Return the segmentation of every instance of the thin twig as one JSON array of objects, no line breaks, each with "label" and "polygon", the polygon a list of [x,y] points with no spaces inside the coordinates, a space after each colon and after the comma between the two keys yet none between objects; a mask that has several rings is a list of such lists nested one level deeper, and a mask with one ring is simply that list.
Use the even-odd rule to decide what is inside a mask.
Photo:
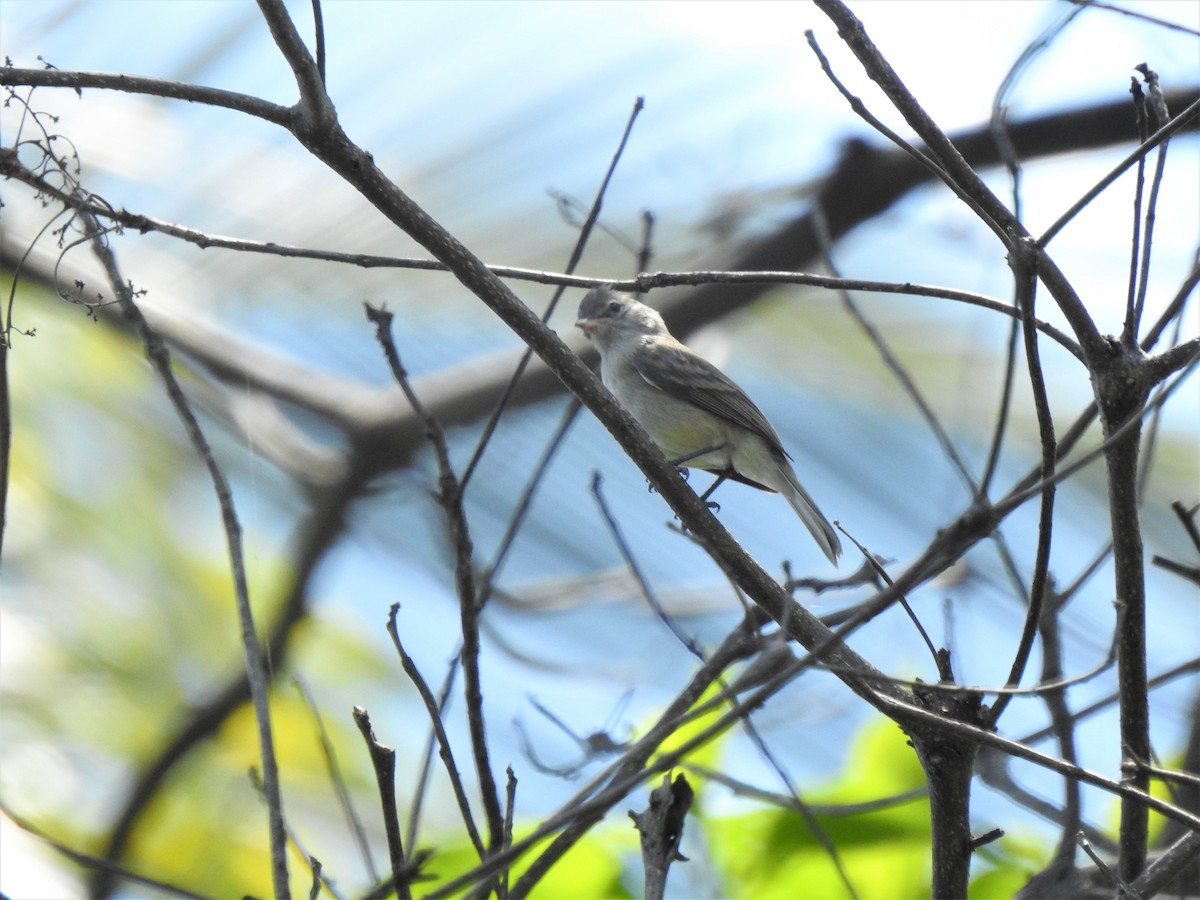
[{"label": "thin twig", "polygon": [[[936,666],[938,667],[940,680],[949,681],[948,673],[942,671],[942,658],[926,630],[904,594],[898,594],[897,600],[917,631]],[[841,527],[842,532],[859,550],[879,581],[884,585],[893,586],[894,582],[876,555],[872,553],[852,534]],[[911,684],[911,681],[901,679],[900,683]]]},{"label": "thin twig", "polygon": [[[1095,447],[1069,464],[1058,466],[1051,480],[1056,483],[1061,483],[1082,469],[1090,465],[1103,455],[1115,444],[1139,428],[1141,421],[1159,407],[1182,386],[1200,361],[1200,356],[1193,356],[1191,361],[1178,376],[1145,404],[1137,415],[1130,418]],[[1040,492],[1043,486],[1040,481],[1026,478],[1005,498],[994,505],[994,512],[1006,514]],[[1065,441],[1060,443],[1060,449]]]},{"label": "thin twig", "polygon": [[[1117,842],[1108,838],[1102,828],[1090,824],[1085,821],[1077,822],[1075,830],[1066,832],[1068,817],[1063,809],[1047,800],[1042,793],[1028,790],[1014,777],[1008,764],[1010,758],[995,748],[983,747],[980,753],[977,766],[977,775],[988,787],[1004,795],[1013,802],[1063,829],[1064,836],[1060,840],[1059,852],[1063,852],[1060,841],[1065,840],[1074,845],[1074,836],[1078,830],[1083,830],[1092,842],[1107,852],[1116,854]],[[1074,778],[1064,777],[1063,781],[1078,791],[1080,786]]]},{"label": "thin twig", "polygon": [[1121,877],[1118,873],[1112,871],[1107,865],[1091,847],[1086,835],[1080,832],[1077,836],[1078,843],[1102,874],[1117,887],[1117,896],[1129,898],[1133,900],[1141,900],[1141,894],[1130,887]]},{"label": "thin twig", "polygon": [[1200,31],[1181,24],[1132,9],[1116,6],[1096,0],[1067,0],[1067,2],[1078,5],[1082,7],[1108,11],[1133,19],[1147,22],[1159,27],[1193,36],[1200,37]]},{"label": "thin twig", "polygon": [[1191,540],[1195,549],[1200,552],[1200,529],[1197,525],[1197,515],[1198,507],[1192,505],[1190,509],[1176,499],[1171,506],[1185,531]]},{"label": "thin twig", "polygon": [[853,900],[858,900],[858,893],[844,865],[836,844],[812,808],[800,795],[782,764],[771,750],[758,728],[754,725],[750,716],[746,715],[741,720],[742,727],[764,760],[775,773],[788,792],[792,800],[791,807],[799,812],[815,839],[829,859],[848,896]]},{"label": "thin twig", "polygon": [[[1086,683],[1113,667],[1115,660],[1115,639],[1104,658],[1092,667],[1077,674],[1026,687],[1006,685],[1000,686],[955,683],[949,680],[949,675],[944,676],[942,681],[931,683],[918,679],[886,675],[876,675],[871,679],[877,683],[891,683],[919,689],[923,695],[992,695],[1012,697],[1039,697],[1047,693]],[[827,664],[819,664],[820,669],[837,674],[836,668]],[[790,671],[790,667],[779,674]]]},{"label": "thin twig", "polygon": [[599,472],[593,472],[591,483],[591,491],[611,536],[632,576],[638,584],[641,594],[657,617],[672,635],[687,651],[701,662],[705,659],[704,653],[691,637],[683,634],[658,600],[653,590],[645,577],[605,499],[602,488],[602,477]]},{"label": "thin twig", "polygon": [[[1139,769],[1143,770],[1148,774],[1168,784],[1175,783],[1194,786],[1200,786],[1200,774],[1196,774],[1157,766],[1143,760],[1134,759],[1133,762]],[[1178,797],[1174,798],[1178,803]]]},{"label": "thin twig", "polygon": [[[245,666],[246,688],[253,702],[261,752],[271,851],[273,885],[277,898],[287,895],[286,837],[267,701],[269,678],[253,621],[246,578],[240,524],[234,506],[232,492],[174,375],[171,358],[164,341],[149,325],[136,303],[132,285],[124,279],[97,217],[78,206],[83,203],[107,206],[79,184],[77,170],[73,173],[64,168],[66,161],[46,151],[37,172],[25,169],[27,179],[49,186],[50,177],[61,185],[52,190],[79,221],[83,233],[75,244],[89,243],[102,266],[123,313],[142,342],[191,443],[207,469],[221,512],[240,622]],[[137,784],[111,833],[106,853],[110,859],[120,858],[135,819],[175,759],[173,743]],[[98,896],[106,896],[114,889],[110,870],[97,870],[91,891]],[[43,132],[42,146],[47,149],[52,138]],[[13,149],[11,161],[17,162]]]},{"label": "thin twig", "polygon": [[[503,847],[506,851],[513,844],[513,828],[515,812],[515,797],[518,780],[511,765],[506,768],[506,795],[504,825],[504,836]],[[509,871],[505,868],[499,892],[502,897],[507,897],[508,887]]]},{"label": "thin twig", "polygon": [[[482,858],[486,855],[485,847],[474,821],[469,802],[442,719],[444,700],[440,702],[435,698],[426,681],[405,649],[398,632],[397,619],[400,604],[393,604],[390,610],[387,628],[401,661],[402,667],[416,688],[426,708],[436,739],[437,746],[453,790],[468,836],[478,855]],[[415,824],[410,826],[410,835],[415,832]],[[411,838],[409,846],[414,847]],[[447,686],[451,680],[448,675]]]},{"label": "thin twig", "polygon": [[[451,660],[437,699],[431,704],[422,693],[422,699],[431,718],[431,726],[410,807],[408,826],[406,830],[405,845],[415,850],[421,813],[432,770],[433,753],[437,750],[451,774],[452,783],[456,778],[455,795],[462,815],[467,823],[468,832],[479,856],[484,855],[484,849],[466,802],[466,796],[452,755],[448,755],[449,743],[442,724],[460,661],[460,655],[456,654]],[[407,657],[400,646],[395,617],[400,607],[397,603],[390,613],[388,628],[402,661]],[[415,684],[432,698],[428,687],[410,657],[407,664],[403,663],[407,675],[410,669],[416,675]]]},{"label": "thin twig", "polygon": [[[1037,290],[1035,254],[1030,243],[1026,241],[1014,245],[1010,258],[1014,279],[1016,305],[1022,312],[1022,326],[1025,354],[1038,424],[1041,453],[1039,527],[1033,574],[1030,585],[1028,607],[1007,682],[1011,686],[1018,685],[1028,661],[1041,620],[1047,582],[1052,539],[1055,486],[1054,474],[1057,457],[1057,442],[1036,333],[1032,325]],[[1008,704],[1011,695],[1001,695],[989,711],[989,720],[994,726]]]},{"label": "thin twig", "polygon": [[[885,362],[930,425],[943,449],[968,487],[981,503],[986,502],[985,490],[973,477],[932,410],[883,339],[858,310],[847,293],[843,293],[843,304],[848,308],[879,350]],[[1007,403],[1011,392],[1012,368],[1014,356],[1013,340],[1009,341],[1009,373],[1006,378],[1005,397],[1002,402],[998,425],[994,437],[983,484],[989,483],[997,464],[1003,426],[1007,419]],[[997,530],[992,535],[1003,563],[1018,595],[1025,598],[1028,594],[1003,534]],[[1014,667],[1015,673],[1024,665],[1020,661],[1027,656],[1036,628],[1037,615],[1035,595],[1026,605],[1030,611],[1027,615],[1025,628],[1016,658],[1018,662]],[[814,212],[813,217],[819,241],[828,248],[829,240],[825,233],[823,211],[819,209]],[[848,93],[837,81],[811,35],[808,39],[822,61],[827,73],[848,97]],[[1048,525],[1041,531],[1047,538],[1050,509],[1046,508],[1046,495],[1043,499],[1043,521]],[[924,115],[912,100],[913,111],[910,118],[921,119]],[[965,191],[958,191],[956,185],[950,184],[964,199],[969,199]],[[972,201],[972,208],[982,216],[982,208]],[[826,252],[827,262],[835,275],[839,274],[834,267]],[[879,58],[875,63],[880,69],[886,66],[886,62]],[[877,121],[862,109],[861,113],[871,122]],[[1010,248],[1010,257],[1016,257],[1020,251]],[[952,181],[947,174],[939,169],[940,177]],[[1025,249],[1025,255],[1029,256],[1031,250]],[[1025,286],[1023,290],[1031,290],[1031,286]],[[860,107],[862,103],[854,98]],[[888,132],[889,136],[899,140]],[[1026,263],[1027,269],[1032,263]],[[1044,549],[1048,552],[1048,544]]]},{"label": "thin twig", "polygon": [[364,304],[368,319],[376,325],[376,335],[395,378],[415,412],[425,422],[426,432],[434,451],[439,471],[439,487],[438,498],[446,517],[454,547],[455,579],[459,603],[463,642],[460,656],[464,675],[464,689],[473,756],[489,833],[488,852],[495,851],[499,847],[503,831],[503,816],[489,758],[479,665],[480,650],[477,596],[470,535],[462,503],[462,492],[450,462],[447,443],[441,426],[427,411],[413,390],[401,362],[391,335],[392,313]]},{"label": "thin twig", "polygon": [[[0,336],[0,560],[3,560],[3,549],[7,520],[7,502],[10,479],[10,465],[12,442],[12,412],[8,372],[9,335],[4,334]],[[17,280],[14,276],[12,289],[15,291]]]},{"label": "thin twig", "polygon": [[[1146,156],[1138,159],[1135,171],[1130,245],[1129,274],[1127,281],[1126,313],[1122,336],[1123,343],[1130,347],[1136,342],[1141,310],[1138,304],[1138,266],[1141,248],[1142,206],[1144,196]],[[1137,79],[1131,79],[1130,92],[1132,96],[1139,142],[1147,138],[1148,125],[1145,106],[1145,98]]]},{"label": "thin twig", "polygon": [[[1149,275],[1158,197],[1164,176],[1169,140],[1163,140],[1157,148],[1155,168],[1145,212],[1143,247],[1141,255],[1141,264],[1137,279],[1137,295],[1131,331],[1122,336],[1129,346],[1135,346],[1149,286]],[[1155,121],[1160,125],[1169,122],[1169,114],[1158,81],[1158,76],[1143,63],[1137,68],[1144,76],[1150,97],[1150,105],[1155,113]]]},{"label": "thin twig", "polygon": [[240,112],[288,128],[293,116],[292,108],[269,102],[256,96],[177,81],[118,73],[83,72],[54,69],[26,69],[0,65],[0,83],[11,86],[58,87],[79,91],[85,88],[92,88],[178,100]]},{"label": "thin twig", "polygon": [[353,718],[366,744],[376,777],[389,854],[393,885],[401,900],[411,900],[410,875],[403,847],[399,824],[395,792],[395,750],[380,743],[374,734],[368,711],[356,705],[353,710]]},{"label": "thin twig", "polygon": [[[923,785],[918,787],[892,795],[854,803],[808,803],[808,808],[813,814],[832,818],[867,814],[906,804],[925,797],[929,789]],[[726,772],[691,761],[684,761],[681,767],[727,788],[735,795],[749,798],[785,809],[796,809],[794,796],[765,790],[732,777]]]}]

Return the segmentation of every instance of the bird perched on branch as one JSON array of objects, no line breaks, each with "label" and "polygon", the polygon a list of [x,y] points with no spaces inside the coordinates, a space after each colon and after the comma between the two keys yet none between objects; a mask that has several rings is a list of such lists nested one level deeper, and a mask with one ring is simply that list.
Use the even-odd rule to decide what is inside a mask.
[{"label": "bird perched on branch", "polygon": [[765,490],[783,494],[829,560],[835,564],[842,550],[837,534],[797,478],[777,432],[743,390],[715,366],[672,337],[659,312],[605,285],[590,290],[580,303],[577,323],[600,352],[602,381],[647,432],[674,465],[687,465],[716,474],[718,479],[701,497],[706,500],[721,482],[729,478]]}]

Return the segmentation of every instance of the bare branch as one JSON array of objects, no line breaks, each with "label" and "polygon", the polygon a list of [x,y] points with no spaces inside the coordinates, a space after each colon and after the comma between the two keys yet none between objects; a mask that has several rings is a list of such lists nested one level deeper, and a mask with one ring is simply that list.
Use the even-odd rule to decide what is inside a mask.
[{"label": "bare branch", "polygon": [[[145,345],[146,351],[193,446],[206,468],[219,505],[228,549],[250,695],[254,705],[269,826],[273,884],[276,900],[290,900],[286,856],[286,836],[268,702],[270,680],[254,621],[245,569],[241,527],[235,508],[231,489],[192,410],[173,372],[169,352],[161,339],[149,326],[136,304],[130,283],[122,279],[115,257],[103,237],[103,232],[94,218],[83,212],[85,227],[92,235],[93,250],[106,271],[112,289]],[[104,872],[94,886],[97,893],[105,895],[112,887],[108,872]]]},{"label": "bare branch", "polygon": [[454,571],[459,603],[463,642],[460,655],[464,677],[464,687],[473,754],[489,831],[488,852],[494,852],[501,846],[503,838],[503,815],[489,757],[479,664],[479,608],[473,563],[473,549],[462,501],[461,486],[451,466],[444,432],[436,419],[429,415],[413,390],[401,363],[390,332],[392,317],[390,313],[365,305],[367,316],[376,326],[376,335],[395,378],[418,416],[425,422],[426,432],[438,461],[439,477],[439,502],[446,516],[454,546]]},{"label": "bare branch", "polygon": [[255,96],[170,80],[121,74],[69,71],[57,69],[26,69],[3,66],[0,70],[0,84],[15,86],[70,88],[76,90],[92,88],[159,97],[197,103],[244,113],[284,127],[290,127],[293,111]]},{"label": "bare branch", "polygon": [[426,681],[405,649],[399,635],[397,622],[398,604],[393,604],[390,611],[387,628],[401,661],[402,667],[416,688],[424,704],[434,732],[437,747],[451,784],[469,839],[482,859],[486,854],[485,846],[479,834],[453,753],[442,719],[442,704],[435,698]]},{"label": "bare branch", "polygon": [[644,896],[649,900],[660,900],[664,897],[667,874],[673,861],[687,861],[678,851],[687,813],[691,806],[694,793],[685,776],[679,773],[673,782],[669,775],[665,775],[661,785],[652,791],[648,808],[640,813],[630,811],[629,815],[640,835],[644,873]]},{"label": "bare branch", "polygon": [[395,750],[379,742],[374,733],[368,712],[359,706],[353,709],[353,718],[366,744],[376,777],[389,851],[392,883],[400,900],[411,900],[409,865],[405,857],[399,825],[395,792]]}]

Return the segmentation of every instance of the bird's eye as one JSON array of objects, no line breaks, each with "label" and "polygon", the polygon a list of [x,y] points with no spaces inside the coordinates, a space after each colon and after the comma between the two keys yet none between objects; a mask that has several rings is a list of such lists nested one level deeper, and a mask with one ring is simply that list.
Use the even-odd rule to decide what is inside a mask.
[{"label": "bird's eye", "polygon": [[613,300],[607,305],[606,312],[609,315],[615,315],[620,312],[622,306],[619,301]]}]

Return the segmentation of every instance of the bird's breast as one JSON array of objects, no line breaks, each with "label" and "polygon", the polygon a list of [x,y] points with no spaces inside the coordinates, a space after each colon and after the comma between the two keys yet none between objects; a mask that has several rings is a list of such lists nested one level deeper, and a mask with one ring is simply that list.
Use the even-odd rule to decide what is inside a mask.
[{"label": "bird's breast", "polygon": [[731,458],[729,448],[732,444],[730,431],[736,427],[709,413],[646,382],[632,366],[602,366],[602,379],[617,398],[649,434],[668,459],[681,459],[709,447],[719,448],[703,456],[690,459],[685,464],[693,468],[721,470],[729,466]]}]

